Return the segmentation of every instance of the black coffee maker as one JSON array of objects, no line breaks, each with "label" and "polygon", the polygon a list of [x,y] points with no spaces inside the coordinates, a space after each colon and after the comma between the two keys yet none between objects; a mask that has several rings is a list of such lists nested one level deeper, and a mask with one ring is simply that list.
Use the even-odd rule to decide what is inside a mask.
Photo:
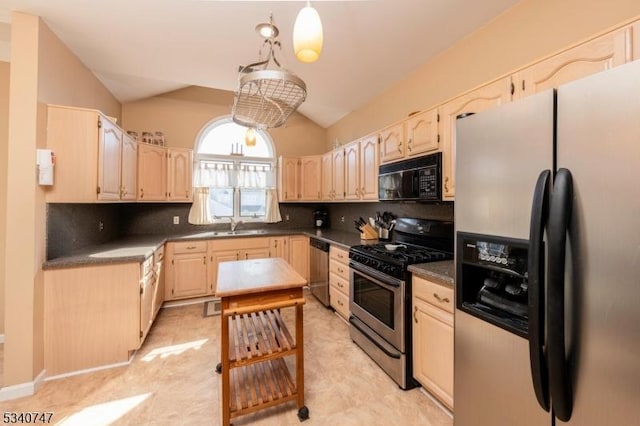
[{"label": "black coffee maker", "polygon": [[315,210],[313,213],[314,227],[317,228],[324,228],[328,227],[328,213],[324,210]]}]

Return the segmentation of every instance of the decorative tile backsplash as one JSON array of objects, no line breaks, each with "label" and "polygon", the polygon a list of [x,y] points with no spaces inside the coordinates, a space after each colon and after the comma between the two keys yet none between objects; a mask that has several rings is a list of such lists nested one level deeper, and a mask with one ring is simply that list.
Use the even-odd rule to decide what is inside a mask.
[{"label": "decorative tile backsplash", "polygon": [[[228,229],[229,224],[192,225],[187,222],[191,203],[119,203],[117,204],[47,204],[47,259],[52,259],[70,254],[74,251],[88,246],[105,243],[123,237],[137,235],[162,234],[167,235]],[[275,224],[251,223],[241,224],[238,229],[296,229],[313,227],[313,210],[323,209],[328,212],[330,228],[343,231],[357,233],[352,222],[359,217],[367,218],[375,216],[376,211],[388,211],[399,217],[411,217],[453,221],[453,202],[433,203],[412,203],[408,202],[392,203],[284,203],[279,205],[283,222]],[[173,225],[174,216],[179,216],[179,224]],[[344,215],[344,223],[340,220]]]}]

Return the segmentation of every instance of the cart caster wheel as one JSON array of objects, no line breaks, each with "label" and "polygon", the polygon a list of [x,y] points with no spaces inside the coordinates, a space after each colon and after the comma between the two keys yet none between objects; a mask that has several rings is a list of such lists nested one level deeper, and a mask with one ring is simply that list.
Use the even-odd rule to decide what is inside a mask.
[{"label": "cart caster wheel", "polygon": [[222,370],[222,366],[221,363],[219,363],[217,364],[215,369],[216,373],[220,374]]},{"label": "cart caster wheel", "polygon": [[305,405],[298,410],[298,417],[301,422],[307,420],[309,417],[309,411],[307,407]]}]

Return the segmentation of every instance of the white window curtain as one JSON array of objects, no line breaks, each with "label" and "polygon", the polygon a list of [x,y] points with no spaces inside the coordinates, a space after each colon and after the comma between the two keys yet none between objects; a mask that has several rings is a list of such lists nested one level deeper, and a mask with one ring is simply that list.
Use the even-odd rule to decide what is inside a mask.
[{"label": "white window curtain", "polygon": [[213,223],[213,218],[209,209],[209,187],[216,187],[251,188],[264,188],[266,193],[266,201],[264,223],[274,223],[282,221],[279,208],[277,193],[275,186],[275,171],[272,166],[266,165],[242,164],[237,167],[232,163],[205,161],[200,161],[194,177],[194,197],[188,220],[192,224],[208,224]]},{"label": "white window curtain", "polygon": [[194,178],[193,203],[189,213],[188,220],[189,224],[204,225],[213,223],[213,218],[210,211],[209,204],[209,187],[231,187],[235,186],[235,180],[234,165],[231,163],[222,163],[201,161],[198,166]]},{"label": "white window curtain", "polygon": [[282,221],[275,184],[275,172],[274,168],[266,165],[241,165],[238,174],[238,182],[240,188],[265,188],[266,196],[264,223],[276,223]]}]

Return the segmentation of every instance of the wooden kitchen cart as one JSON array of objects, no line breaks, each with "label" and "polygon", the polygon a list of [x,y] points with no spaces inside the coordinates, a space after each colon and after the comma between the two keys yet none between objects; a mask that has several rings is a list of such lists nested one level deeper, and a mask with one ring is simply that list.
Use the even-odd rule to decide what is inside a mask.
[{"label": "wooden kitchen cart", "polygon": [[[228,426],[232,418],[293,400],[297,401],[298,417],[302,422],[310,416],[304,402],[303,319],[303,306],[305,302],[301,289],[307,282],[284,259],[278,258],[259,259],[225,262],[219,264],[216,296],[221,298],[221,363],[216,367],[222,378],[222,426]],[[281,309],[295,307],[295,338],[291,335],[280,313]],[[295,356],[296,371],[294,379],[285,361],[285,356]]]}]

